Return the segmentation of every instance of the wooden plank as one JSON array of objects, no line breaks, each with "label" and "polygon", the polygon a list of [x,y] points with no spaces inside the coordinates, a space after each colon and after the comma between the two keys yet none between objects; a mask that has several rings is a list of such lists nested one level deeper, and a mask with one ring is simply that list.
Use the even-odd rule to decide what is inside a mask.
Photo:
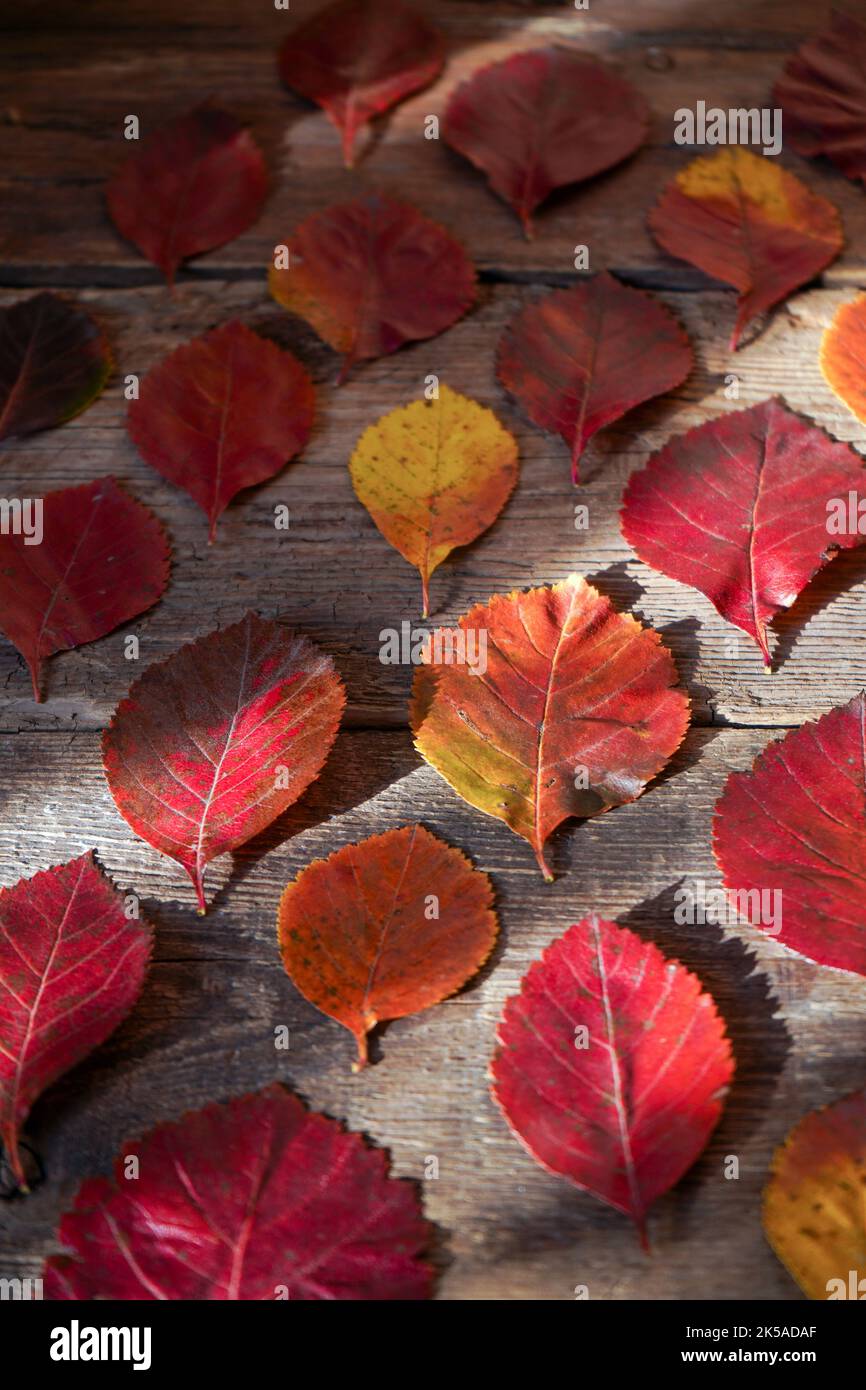
[{"label": "wooden plank", "polygon": [[[396,1173],[421,1180],[427,1155],[438,1157],[440,1177],[422,1184],[427,1213],[440,1229],[441,1298],[570,1299],[576,1284],[588,1284],[591,1298],[798,1298],[797,1290],[762,1240],[759,1197],[772,1150],[803,1113],[861,1084],[866,980],[804,962],[750,926],[680,927],[673,922],[673,890],[685,877],[719,885],[710,850],[710,811],[730,769],[747,767],[766,741],[766,731],[693,730],[665,776],[637,802],[591,822],[569,826],[553,841],[557,882],[545,886],[526,847],[501,824],[464,806],[433,770],[420,765],[404,733],[359,731],[342,734],[324,774],[298,806],[254,844],[208,871],[219,890],[213,911],[200,920],[181,871],[141,843],[118,817],[100,773],[97,735],[23,734],[0,739],[0,786],[6,788],[0,861],[3,885],[93,847],[118,884],[142,894],[142,911],[157,927],[155,959],[143,997],[130,1018],[107,1044],[38,1102],[26,1131],[49,1173],[41,1188],[0,1208],[0,1274],[36,1273],[60,1212],[84,1174],[107,1171],[122,1141],[189,1108],[283,1079],[308,1101],[390,1148]],[[486,1071],[503,1002],[545,946],[591,908],[630,926],[696,971],[717,1000],[731,1034],[739,1070],[722,1123],[701,1160],[651,1216],[652,1259],[643,1256],[626,1221],[537,1167],[510,1135],[487,1092]],[[273,919],[281,887],[304,865],[352,840],[417,819],[466,851],[494,879],[502,938],[490,965],[457,999],[388,1026],[373,1044],[374,1065],[361,1076],[351,1076],[352,1039],[301,998],[281,971]],[[274,1028],[289,1026],[291,1049],[275,1052]],[[729,1154],[739,1157],[739,1179],[725,1180],[723,1164]]]},{"label": "wooden plank", "polygon": [[[722,620],[703,596],[652,571],[636,560],[619,533],[618,508],[626,477],[672,434],[776,393],[833,433],[864,449],[866,433],[823,383],[816,360],[821,333],[847,292],[817,290],[791,300],[756,340],[731,359],[726,346],[735,298],[729,293],[663,296],[694,339],[698,361],[695,374],[675,395],[635,411],[592,443],[583,464],[584,487],[574,492],[563,442],[531,427],[494,381],[493,350],[505,323],[537,291],[517,286],[485,286],[475,311],[446,335],[358,369],[344,387],[335,387],[335,357],[255,284],[184,285],[172,300],[163,289],[84,293],[83,300],[106,326],[115,347],[117,375],[100,402],[59,430],[9,442],[3,454],[4,495],[26,495],[114,473],[166,521],[174,547],[174,569],[167,595],[150,614],[101,641],[51,659],[46,668],[46,703],[34,706],[24,664],[9,643],[0,640],[0,728],[101,728],[141,667],[123,658],[125,633],[138,632],[142,666],[254,607],[295,624],[333,653],[348,684],[351,725],[405,725],[411,669],[379,663],[380,632],[418,621],[420,588],[416,573],[387,545],[353,494],[346,464],[360,431],[380,414],[420,395],[429,372],[495,408],[520,443],[522,478],[501,519],[477,543],[454,556],[433,578],[434,620],[446,623],[496,591],[553,581],[576,569],[593,578],[617,603],[663,631],[692,695],[696,721],[748,725],[797,724],[850,697],[866,684],[866,550],[848,552],[829,565],[776,627],[781,658],[774,676],[765,675],[757,649]],[[140,459],[124,431],[123,375],[144,372],[170,348],[234,315],[297,352],[312,368],[320,389],[317,427],[303,458],[228,509],[215,546],[208,548],[204,516],[185,494],[169,486]],[[274,531],[274,506],[290,507],[290,531]],[[589,531],[574,531],[576,502],[589,506]],[[727,399],[729,373],[738,376],[739,400]]]},{"label": "wooden plank", "polygon": [[[291,10],[194,0],[179,18],[175,7],[79,5],[53,7],[51,26],[35,33],[13,16],[5,34],[10,79],[0,129],[0,195],[3,207],[5,283],[156,283],[160,276],[113,230],[104,208],[103,183],[129,149],[122,137],[124,115],[137,113],[145,130],[213,95],[250,124],[274,171],[273,192],[258,224],[234,242],[199,259],[185,277],[258,275],[298,222],[313,212],[371,189],[395,192],[439,219],[463,239],[483,273],[559,279],[572,273],[575,244],[588,245],[594,268],[608,267],[648,284],[688,289],[707,286],[703,275],[657,249],[645,230],[644,216],[663,186],[691,155],[674,143],[675,111],[701,101],[724,108],[768,106],[772,84],[789,52],[822,22],[821,8],[803,2],[756,7],[744,0],[725,8],[724,26],[707,20],[706,6],[593,2],[590,8],[481,5],[441,0],[433,16],[450,40],[449,62],[440,80],[377,123],[354,172],[341,169],[337,134],[324,115],[283,88],[277,78],[275,52],[292,25],[319,6],[295,0]],[[537,239],[525,243],[515,218],[487,189],[482,177],[440,141],[424,139],[424,116],[442,113],[452,88],[486,62],[553,41],[570,43],[609,60],[646,93],[654,114],[650,142],[633,160],[586,185],[558,194],[539,215]],[[826,285],[861,284],[866,274],[866,205],[860,188],[825,165],[784,150],[781,162],[838,205],[847,231],[848,247],[823,278]]]}]

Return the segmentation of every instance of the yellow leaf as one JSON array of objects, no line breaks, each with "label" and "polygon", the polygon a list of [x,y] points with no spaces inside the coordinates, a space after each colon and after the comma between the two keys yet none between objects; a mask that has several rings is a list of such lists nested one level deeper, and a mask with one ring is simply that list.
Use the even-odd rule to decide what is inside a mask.
[{"label": "yellow leaf", "polygon": [[860,421],[866,423],[866,376],[863,363],[866,358],[866,295],[860,294],[852,301],[842,304],[822,338],[820,350],[820,365],[823,376],[835,394],[854,414]]},{"label": "yellow leaf", "polygon": [[386,539],[421,573],[423,593],[423,616],[427,618],[429,577],[455,547],[470,543],[492,524],[510,495],[518,475],[516,441],[489,409],[441,384],[438,399],[417,401],[389,412],[366,429],[358,441],[349,465],[355,492]]}]

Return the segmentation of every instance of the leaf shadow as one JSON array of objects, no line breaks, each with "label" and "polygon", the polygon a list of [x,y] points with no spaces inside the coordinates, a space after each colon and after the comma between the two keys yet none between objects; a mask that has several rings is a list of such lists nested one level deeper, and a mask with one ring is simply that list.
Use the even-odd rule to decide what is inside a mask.
[{"label": "leaf shadow", "polygon": [[862,584],[866,584],[866,546],[861,546],[841,551],[823,568],[809,582],[790,608],[779,614],[770,626],[770,632],[775,633],[776,639],[772,653],[773,670],[778,672],[789,658],[808,623],[831,605],[835,600]]}]

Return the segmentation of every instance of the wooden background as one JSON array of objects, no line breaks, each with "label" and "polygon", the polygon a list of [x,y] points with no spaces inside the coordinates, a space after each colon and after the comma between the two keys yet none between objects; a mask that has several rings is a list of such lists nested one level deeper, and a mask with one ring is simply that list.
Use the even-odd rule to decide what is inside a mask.
[{"label": "wooden background", "polygon": [[[862,188],[785,150],[780,161],[841,208],[848,246],[820,282],[779,309],[733,359],[726,350],[735,296],[654,248],[643,226],[647,207],[690,154],[673,143],[674,110],[702,99],[722,107],[764,105],[788,52],[826,21],[830,5],[809,0],[590,0],[590,7],[459,3],[421,4],[446,34],[451,52],[443,78],[375,125],[355,172],[344,172],[331,123],[277,82],[274,51],[291,26],[317,6],[292,0],[289,15],[264,0],[90,0],[49,6],[24,0],[1,22],[5,72],[0,118],[1,303],[43,286],[74,289],[108,331],[118,370],[102,399],[64,428],[7,444],[1,457],[4,496],[35,493],[113,473],[168,524],[175,555],[167,597],[139,622],[46,664],[46,703],[35,707],[19,655],[0,639],[0,880],[5,885],[92,848],[119,885],[137,891],[156,930],[155,960],[140,1005],[110,1041],[39,1100],[25,1131],[48,1173],[33,1195],[0,1203],[0,1274],[35,1273],[82,1175],[107,1170],[122,1141],[189,1108],[282,1079],[317,1107],[390,1148],[396,1173],[421,1180],[427,1155],[438,1157],[440,1177],[422,1183],[427,1214],[436,1223],[442,1299],[569,1299],[580,1283],[597,1299],[800,1298],[761,1236],[760,1194],[772,1150],[802,1114],[864,1083],[866,981],[802,961],[751,928],[676,927],[672,893],[684,877],[719,884],[709,845],[712,806],[729,770],[747,767],[769,739],[851,697],[866,684],[866,549],[835,560],[774,629],[777,671],[765,676],[757,651],[700,596],[639,564],[618,534],[617,507],[627,475],[672,433],[776,393],[841,438],[866,447],[866,432],[831,395],[816,366],[820,336],[836,308],[866,277],[866,204]],[[552,581],[576,569],[665,635],[694,703],[694,725],[669,768],[637,803],[558,833],[551,847],[557,882],[544,886],[527,846],[499,823],[467,808],[413,751],[405,720],[411,670],[378,663],[379,631],[419,615],[419,581],[355,501],[345,464],[359,432],[382,413],[420,394],[428,372],[491,405],[520,441],[522,479],[497,524],[433,577],[434,618],[447,622],[496,591]],[[644,1257],[626,1220],[537,1167],[508,1132],[487,1093],[486,1070],[501,1005],[543,947],[591,908],[631,926],[697,971],[725,1014],[739,1068],[721,1125],[700,1161],[649,1218],[653,1255]],[[100,769],[99,732],[143,665],[254,607],[290,621],[333,653],[350,692],[346,724],[321,780],[272,830],[208,873],[215,906],[202,921],[180,870],[138,841],[114,810]],[[373,1043],[374,1066],[354,1077],[350,1036],[302,1000],[281,970],[273,922],[279,890],[307,862],[361,836],[417,819],[467,852],[495,881],[502,938],[489,967],[455,1000],[389,1026]],[[145,371],[175,345],[234,316],[297,352],[314,373],[321,403],[313,439],[301,458],[230,508],[210,549],[203,513],[144,464],[125,435],[121,376]],[[335,356],[267,296],[264,270],[273,249],[307,213],[371,187],[406,196],[461,237],[481,270],[478,307],[447,334],[361,368],[338,390]],[[421,131],[458,81],[486,61],[556,39],[604,56],[645,91],[655,113],[651,142],[625,166],[550,200],[531,244],[474,170]],[[494,381],[493,352],[502,324],[543,286],[571,283],[574,244],[587,243],[592,265],[659,292],[693,336],[698,366],[684,387],[601,433],[584,460],[585,487],[573,492],[564,444],[531,428]],[[273,168],[273,193],[257,226],[181,274],[175,297],[110,224],[103,208],[103,181],[125,154],[123,116],[138,113],[144,130],[212,94],[250,123]],[[141,664],[123,659],[123,636],[140,634]],[[589,504],[589,532],[574,531],[574,502]],[[290,532],[274,532],[273,507],[289,504]],[[275,1052],[274,1027],[290,1026],[291,1051]],[[722,1176],[729,1154],[740,1157],[739,1181]],[[737,375],[738,402],[724,395],[729,373]]]}]

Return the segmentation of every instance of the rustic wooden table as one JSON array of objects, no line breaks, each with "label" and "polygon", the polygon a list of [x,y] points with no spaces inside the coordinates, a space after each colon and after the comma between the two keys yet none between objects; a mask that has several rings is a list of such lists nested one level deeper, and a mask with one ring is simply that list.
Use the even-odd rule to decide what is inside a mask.
[{"label": "rustic wooden table", "polygon": [[[187,1109],[283,1079],[308,1101],[390,1149],[396,1173],[423,1180],[426,1156],[439,1158],[439,1177],[422,1182],[426,1211],[437,1227],[442,1299],[569,1299],[585,1283],[593,1299],[799,1298],[760,1232],[760,1194],[772,1150],[800,1115],[863,1083],[866,981],[803,961],[751,928],[677,927],[672,894],[683,877],[719,884],[710,849],[711,808],[729,770],[747,767],[769,739],[849,698],[866,684],[866,549],[836,559],[776,626],[777,673],[764,675],[757,651],[722,621],[704,598],[639,564],[618,533],[617,509],[625,478],[674,432],[777,393],[839,437],[866,447],[866,431],[832,396],[817,368],[818,339],[836,308],[866,277],[864,191],[829,169],[785,151],[781,161],[841,208],[848,246],[817,286],[791,299],[733,359],[726,349],[735,296],[655,248],[643,222],[649,203],[690,155],[673,143],[674,110],[702,99],[719,107],[764,105],[788,52],[827,20],[824,0],[590,0],[590,8],[439,2],[423,5],[448,36],[451,54],[442,80],[376,124],[354,173],[341,169],[337,134],[323,115],[281,88],[274,65],[278,41],[315,4],[292,0],[290,13],[246,0],[99,0],[51,5],[22,0],[1,23],[6,71],[0,121],[3,304],[44,285],[75,291],[107,329],[117,370],[103,398],[64,428],[8,444],[2,456],[4,495],[28,494],[113,473],[159,514],[172,534],[175,568],[166,598],[139,622],[47,664],[47,702],[35,707],[19,655],[0,640],[1,875],[4,885],[93,848],[118,884],[137,891],[156,930],[156,955],[140,1005],[106,1045],[38,1101],[25,1131],[48,1173],[33,1195],[0,1204],[0,1274],[35,1273],[81,1176],[107,1170],[122,1140]],[[435,576],[436,618],[447,622],[490,594],[579,572],[665,634],[693,700],[694,724],[668,770],[637,803],[560,832],[551,847],[557,882],[544,886],[527,847],[499,823],[469,810],[413,751],[406,721],[410,669],[379,664],[379,630],[417,618],[418,578],[378,533],[352,493],[346,462],[359,431],[379,414],[418,395],[428,372],[491,405],[520,441],[522,479],[498,523]],[[700,1162],[650,1216],[651,1257],[642,1254],[627,1221],[536,1166],[509,1133],[487,1093],[486,1070],[501,1005],[544,946],[591,908],[630,926],[694,968],[716,997],[733,1039],[738,1071],[722,1122]],[[321,780],[271,831],[210,871],[216,906],[202,921],[181,871],[140,842],[115,812],[100,769],[99,732],[140,668],[124,659],[124,633],[139,633],[142,665],[253,608],[286,618],[334,654],[350,693],[346,724]],[[374,1066],[351,1075],[352,1039],[298,996],[280,967],[273,925],[278,892],[300,867],[353,839],[416,819],[467,851],[494,880],[503,932],[492,962],[457,999],[388,1027],[373,1043]],[[305,214],[368,188],[385,188],[411,200],[460,235],[481,271],[478,308],[445,335],[361,368],[339,389],[334,355],[268,297],[264,271],[273,248]],[[229,509],[209,550],[203,514],[143,463],[125,434],[122,375],[143,372],[175,345],[234,316],[297,352],[315,374],[321,406],[313,439],[300,459]],[[495,57],[559,39],[606,57],[645,92],[655,113],[651,143],[622,168],[550,201],[531,243],[473,170],[422,130],[458,80]],[[494,381],[493,348],[505,319],[543,287],[572,282],[574,244],[588,244],[592,265],[659,292],[694,340],[697,368],[679,392],[635,411],[592,443],[579,496],[570,485],[565,446],[531,427]],[[249,122],[273,169],[273,191],[259,224],[232,244],[193,263],[170,298],[155,271],[116,235],[104,211],[103,181],[125,153],[122,118],[134,111],[145,129],[211,94]],[[289,533],[273,530],[275,503],[290,506]],[[574,502],[589,504],[589,531],[574,530]],[[290,1051],[275,1051],[274,1027],[290,1027]],[[724,1179],[725,1157],[739,1156],[739,1180]],[[740,400],[724,391],[733,372]]]}]

